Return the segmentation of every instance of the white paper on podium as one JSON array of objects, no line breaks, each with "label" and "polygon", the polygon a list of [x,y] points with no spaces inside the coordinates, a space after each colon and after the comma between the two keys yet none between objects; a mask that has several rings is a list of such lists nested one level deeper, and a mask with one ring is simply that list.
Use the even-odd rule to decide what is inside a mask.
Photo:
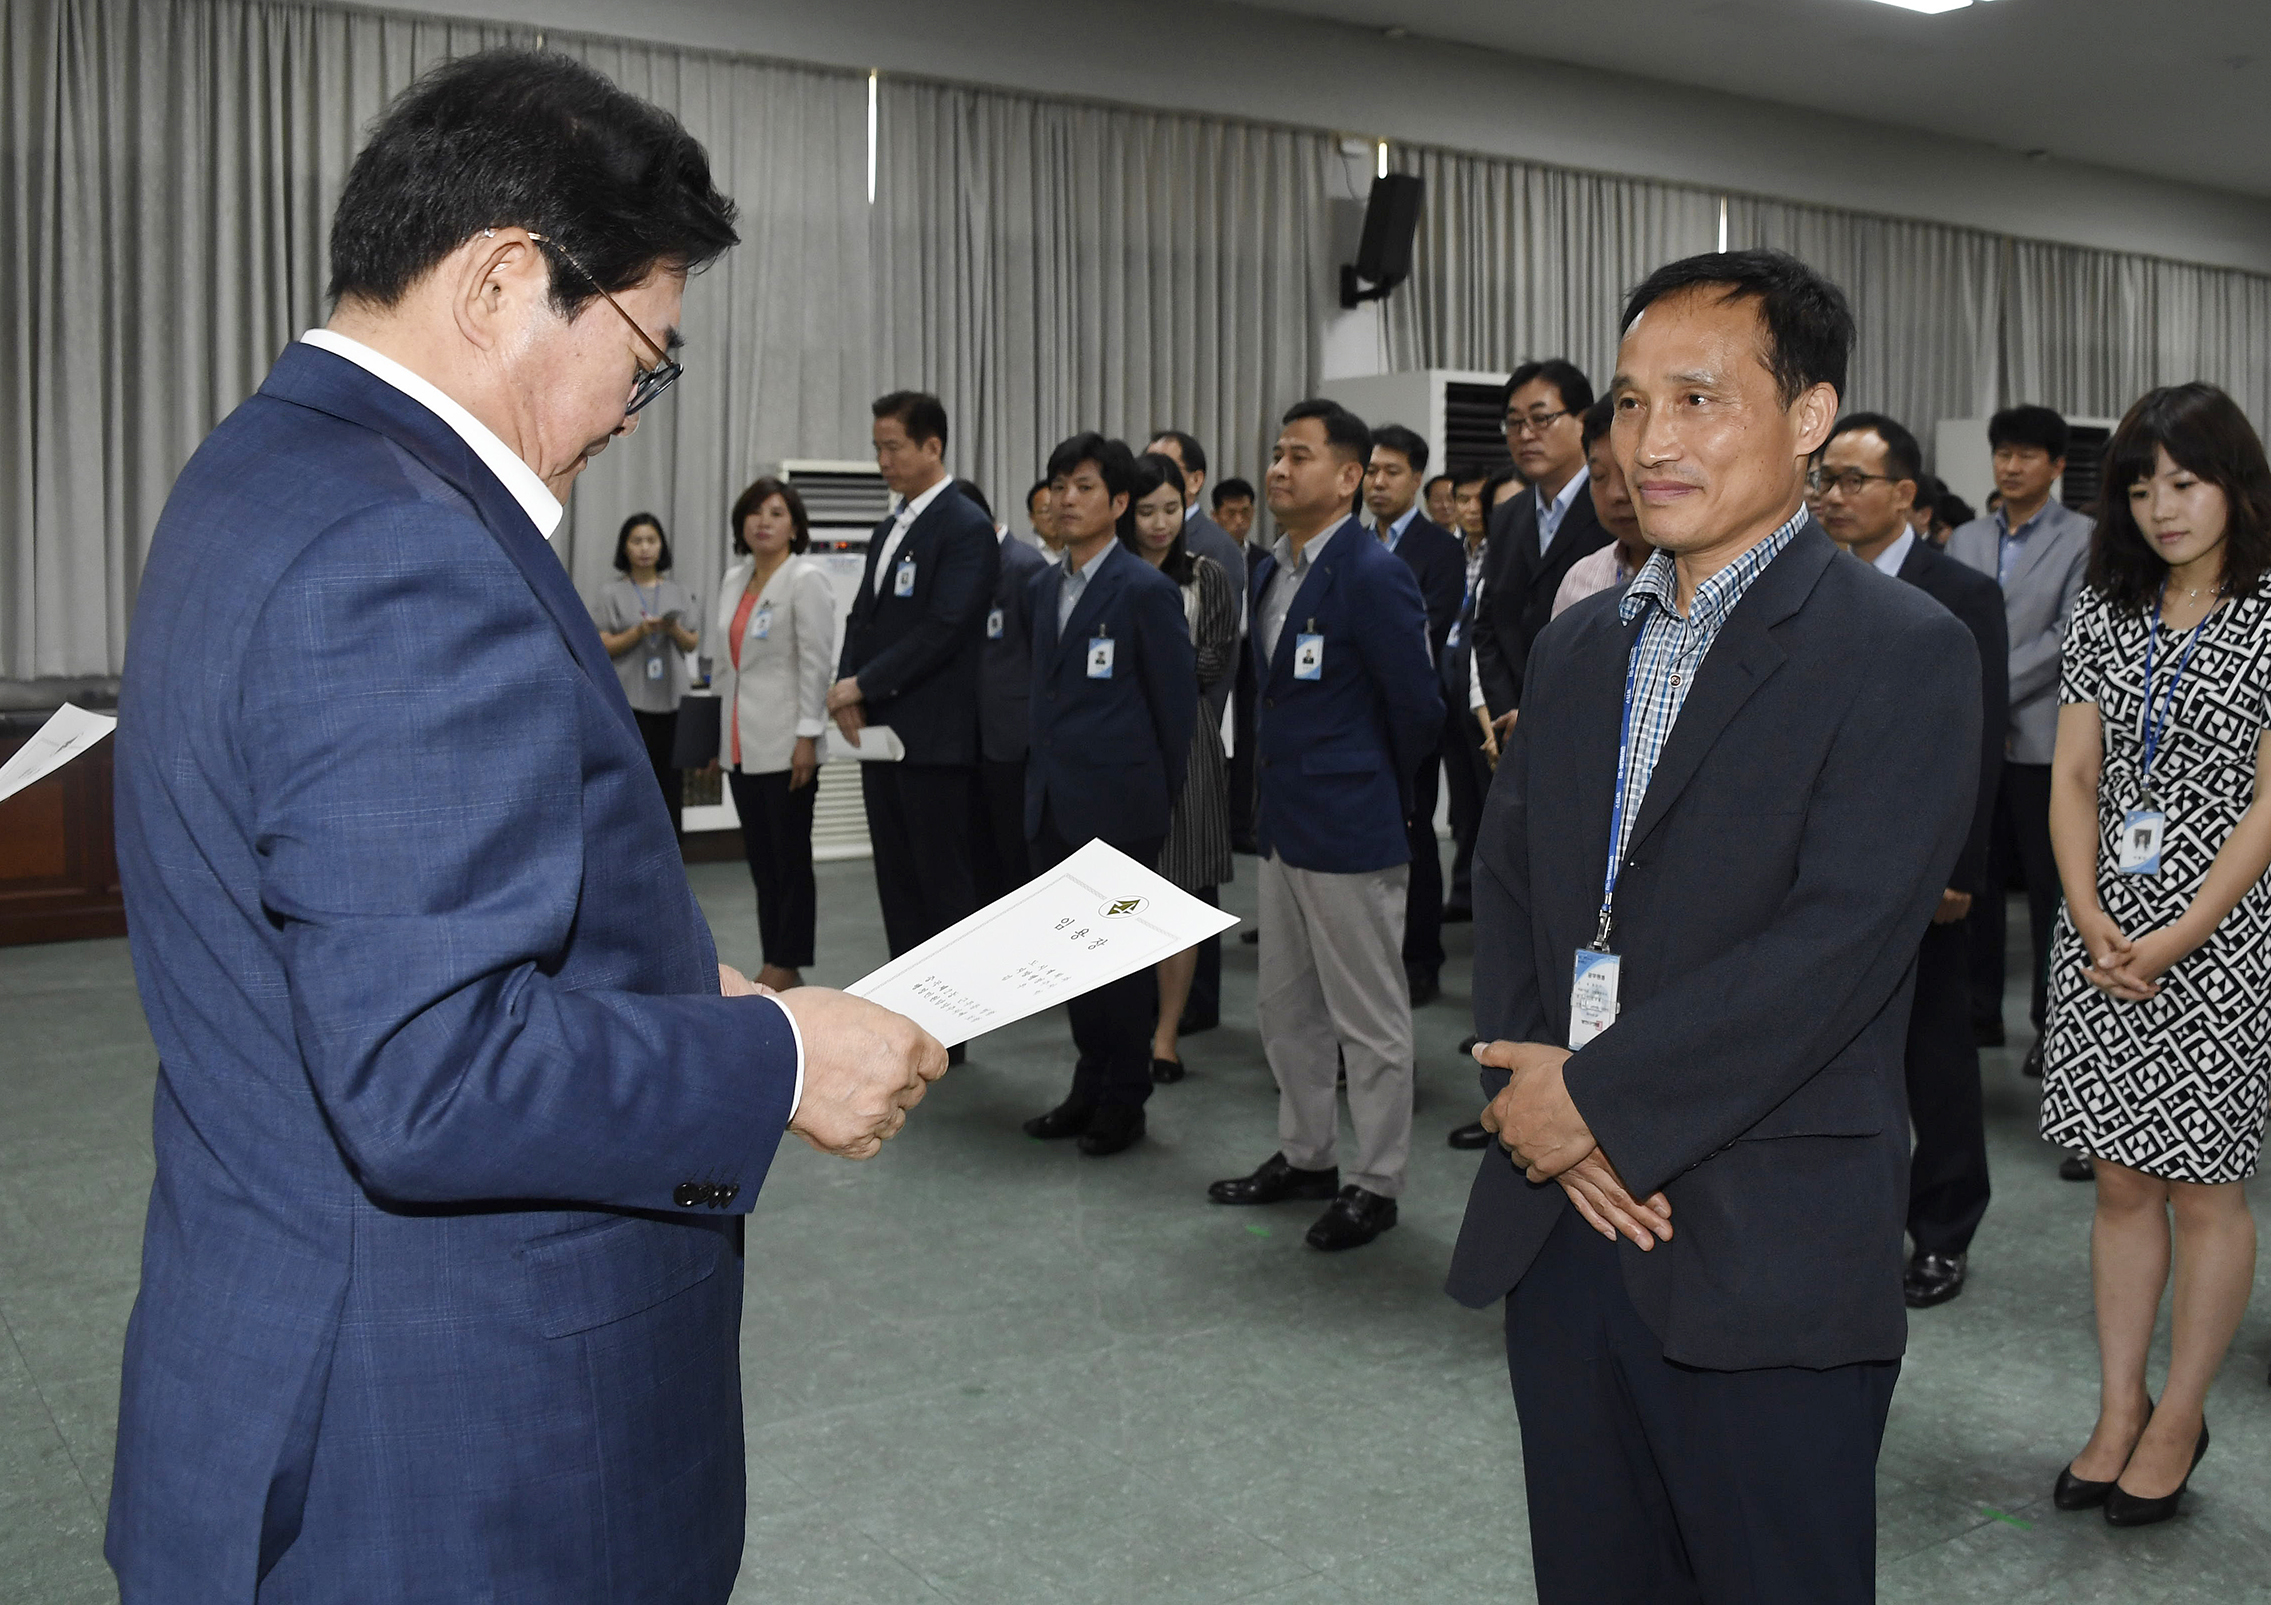
[{"label": "white paper on podium", "polygon": [[57,710],[23,746],[0,767],[0,802],[31,785],[89,749],[114,731],[117,721],[113,716],[89,712],[67,702]]},{"label": "white paper on podium", "polygon": [[1136,972],[1236,925],[1239,919],[1197,899],[1102,841],[1092,840],[1054,868],[845,989],[905,1015],[950,1047]]}]

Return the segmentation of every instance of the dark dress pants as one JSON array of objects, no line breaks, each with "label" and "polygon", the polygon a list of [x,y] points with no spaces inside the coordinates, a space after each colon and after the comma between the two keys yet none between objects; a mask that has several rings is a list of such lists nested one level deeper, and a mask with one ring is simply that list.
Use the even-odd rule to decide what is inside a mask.
[{"label": "dark dress pants", "polygon": [[1440,793],[1441,753],[1431,750],[1414,777],[1412,810],[1407,819],[1407,841],[1411,856],[1402,956],[1407,975],[1437,977],[1445,958],[1441,939],[1443,888],[1440,848],[1433,823]]},{"label": "dark dress pants", "polygon": [[1875,1464],[1899,1365],[1896,1361],[1814,1370],[1786,1367],[1723,1373],[1673,1364],[1628,1300],[1618,1260],[1639,1250],[1603,1239],[1568,1207],[1507,1304],[1507,1354],[1520,1421],[1533,1560],[1539,1605],[1864,1605],[1875,1598]]},{"label": "dark dress pants", "polygon": [[1480,731],[1472,712],[1462,706],[1448,714],[1442,751],[1449,796],[1449,813],[1454,842],[1454,859],[1446,907],[1471,912],[1471,872],[1473,855],[1492,773],[1482,747]]},{"label": "dark dress pants", "polygon": [[2030,1021],[2039,1036],[2045,1024],[2048,993],[2047,965],[2052,929],[2062,896],[2048,825],[2051,766],[2007,763],[2002,768],[1990,845],[1987,892],[1976,900],[1966,924],[1971,928],[1971,1003],[1973,1020],[1982,1027],[2000,1026],[2007,967],[2005,893],[2015,870],[2024,881],[2033,946]]},{"label": "dark dress pants", "polygon": [[[1221,986],[1221,938],[1218,934],[1207,938],[1199,944],[1192,983],[1179,1028],[1189,1030],[1211,1029],[1219,1025]],[[1198,888],[1193,895],[1212,906],[1219,907],[1219,886]]]},{"label": "dark dress pants", "polygon": [[814,963],[816,900],[812,839],[817,779],[792,790],[789,770],[751,774],[729,769],[727,774],[755,892],[764,963],[799,970]]},{"label": "dark dress pants", "polygon": [[[1141,1107],[1151,1095],[1151,1046],[1158,1005],[1156,969],[1148,966],[1069,1001],[1066,1008],[1078,1057],[1068,1102],[1091,1107],[1113,1105]],[[1030,848],[1036,874],[1053,867],[1093,838],[1088,833],[1073,841],[1058,829],[1052,812],[1046,808]],[[1155,867],[1164,836],[1137,841],[1111,841],[1110,845],[1147,867]]]},{"label": "dark dress pants", "polygon": [[1229,819],[1233,850],[1245,853],[1255,853],[1258,806],[1255,752],[1258,737],[1256,721],[1257,680],[1252,653],[1242,640],[1236,681],[1233,691],[1233,749],[1228,761]]},{"label": "dark dress pants", "polygon": [[975,783],[971,765],[863,762],[862,783],[880,905],[891,955],[898,957],[967,916],[977,907],[972,866],[972,796]]},{"label": "dark dress pants", "polygon": [[1921,945],[1906,1048],[1906,1087],[1914,1135],[1907,1228],[1918,1253],[1963,1255],[1985,1212],[1990,1196],[1978,1051],[1972,1031],[1967,920],[1929,927]]},{"label": "dark dress pants", "polygon": [[981,760],[976,769],[974,852],[976,907],[986,907],[1030,879],[1028,846],[1023,827],[1025,800],[1025,759],[1008,761]]},{"label": "dark dress pants", "polygon": [[657,713],[633,710],[652,767],[662,792],[674,832],[682,833],[683,774],[674,764],[677,712]]}]

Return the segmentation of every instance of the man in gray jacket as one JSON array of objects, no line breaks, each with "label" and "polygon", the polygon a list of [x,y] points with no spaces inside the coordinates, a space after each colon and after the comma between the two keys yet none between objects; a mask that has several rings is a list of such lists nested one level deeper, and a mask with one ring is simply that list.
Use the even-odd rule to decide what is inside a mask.
[{"label": "man in gray jacket", "polygon": [[2063,638],[2083,580],[2092,527],[2090,519],[2055,500],[2070,438],[2067,423],[2050,408],[2028,405],[1997,412],[1988,425],[2000,505],[1992,514],[1957,527],[1948,542],[1948,555],[1997,580],[2003,591],[2009,638],[2009,729],[1991,842],[1988,890],[1972,913],[1972,1008],[1976,1035],[1984,1046],[2005,1041],[2000,1007],[2006,978],[2003,888],[2015,863],[2027,887],[2034,954],[2030,1016],[2035,1035],[2023,1068],[2030,1077],[2042,1074],[2041,1042],[2047,999],[2046,955],[2061,890],[2047,823]]}]

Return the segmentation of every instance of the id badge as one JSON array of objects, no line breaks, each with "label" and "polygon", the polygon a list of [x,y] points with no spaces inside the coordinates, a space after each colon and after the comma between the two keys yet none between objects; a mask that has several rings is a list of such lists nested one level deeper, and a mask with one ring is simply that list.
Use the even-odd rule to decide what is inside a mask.
[{"label": "id badge", "polygon": [[911,597],[914,591],[916,575],[916,565],[910,557],[902,560],[897,566],[894,574],[893,593],[895,597],[904,598]]},{"label": "id badge", "polygon": [[757,640],[769,640],[770,625],[772,617],[770,603],[759,606],[754,616],[753,638]]},{"label": "id badge", "polygon": [[1001,640],[1005,632],[1004,609],[996,607],[987,614],[985,630],[986,638],[990,640]]},{"label": "id badge", "polygon": [[1574,963],[1568,1048],[1581,1049],[1611,1026],[1617,1019],[1621,956],[1588,948],[1577,950]]},{"label": "id badge", "polygon": [[664,677],[665,669],[665,662],[660,656],[650,656],[646,661],[646,679],[653,681],[659,681]]},{"label": "id badge", "polygon": [[2158,875],[2161,870],[2161,855],[2166,815],[2158,810],[2131,810],[2125,815],[2117,845],[2117,870],[2123,874]]},{"label": "id badge", "polygon": [[1450,627],[1446,639],[1446,649],[1453,648],[1459,644],[1461,629],[1460,622],[1454,621]]},{"label": "id badge", "polygon": [[1091,679],[1109,679],[1113,677],[1115,643],[1110,637],[1096,637],[1089,640],[1087,656],[1087,677]]},{"label": "id badge", "polygon": [[1296,680],[1309,681],[1321,681],[1324,647],[1324,638],[1321,634],[1304,633],[1297,636],[1296,647],[1293,659],[1293,675]]}]

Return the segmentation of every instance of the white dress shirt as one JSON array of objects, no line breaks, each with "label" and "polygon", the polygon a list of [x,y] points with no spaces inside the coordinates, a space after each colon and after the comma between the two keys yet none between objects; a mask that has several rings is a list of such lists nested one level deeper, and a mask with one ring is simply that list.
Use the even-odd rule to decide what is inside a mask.
[{"label": "white dress shirt", "polygon": [[1916,541],[1915,531],[1911,528],[1906,530],[1872,560],[1873,566],[1889,576],[1897,578],[1901,567]]},{"label": "white dress shirt", "polygon": [[512,495],[543,538],[551,539],[565,511],[533,469],[466,409],[420,375],[367,346],[327,329],[319,328],[304,332],[301,341],[350,361],[421,404],[458,434]]},{"label": "white dress shirt", "polygon": [[911,500],[903,501],[894,519],[893,527],[887,536],[875,570],[874,593],[880,597],[883,593],[886,576],[897,550],[911,526],[951,483],[951,477],[943,476],[934,484]]}]

